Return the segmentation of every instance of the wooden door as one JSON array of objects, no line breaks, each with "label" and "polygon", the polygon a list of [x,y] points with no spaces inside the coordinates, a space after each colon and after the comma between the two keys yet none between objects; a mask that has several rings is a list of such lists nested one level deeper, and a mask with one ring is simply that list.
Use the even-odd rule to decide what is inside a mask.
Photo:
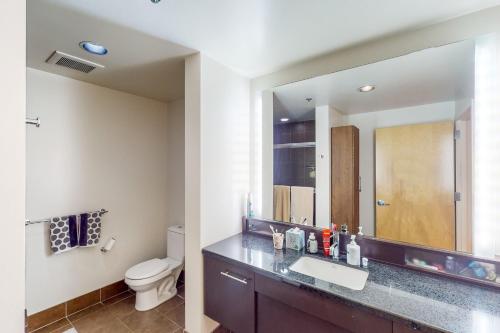
[{"label": "wooden door", "polygon": [[454,125],[452,121],[412,125],[376,129],[375,135],[376,165],[376,204],[376,236],[380,238],[405,242],[441,249],[455,250],[455,231],[454,172]]}]

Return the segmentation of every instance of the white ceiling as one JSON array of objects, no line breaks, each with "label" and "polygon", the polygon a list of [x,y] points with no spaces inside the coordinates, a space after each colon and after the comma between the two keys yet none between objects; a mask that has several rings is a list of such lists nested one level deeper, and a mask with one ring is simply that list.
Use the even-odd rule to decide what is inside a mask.
[{"label": "white ceiling", "polygon": [[[399,31],[416,28],[485,8],[500,5],[500,0],[420,0],[416,1],[386,0],[359,0],[355,1],[335,0],[163,0],[155,5],[149,0],[29,0],[29,8],[36,2],[57,5],[95,17],[203,52],[215,60],[247,76],[252,77],[272,72],[299,61],[368,40]],[[91,39],[101,39],[101,34],[107,34],[102,27],[81,26],[73,27],[73,19],[41,10],[33,13],[65,30],[80,32],[74,39],[78,40],[83,35]],[[112,46],[113,56],[123,53],[134,52],[132,43],[127,43],[128,33],[116,35]],[[118,43],[125,44],[129,47],[118,47]],[[47,36],[57,41],[57,37]]]},{"label": "white ceiling", "polygon": [[[99,85],[166,102],[184,97],[184,57],[195,52],[191,49],[151,36],[128,27],[120,26],[89,15],[56,5],[50,0],[32,0],[28,2],[27,19],[27,65],[30,67],[70,77]],[[82,73],[52,64],[44,63],[54,50],[60,51],[107,66],[104,70],[97,69],[88,74]],[[79,48],[78,43],[85,40],[89,40],[101,43],[109,49],[109,53],[104,56],[92,55]]]},{"label": "white ceiling", "polygon": [[[345,114],[351,114],[400,108],[404,107],[470,98],[474,97],[474,40],[469,40],[440,47],[424,50],[407,55],[360,67],[289,84],[273,89],[275,96],[274,122],[278,122],[280,117],[287,117],[295,121],[314,119],[314,106],[327,105],[333,106]],[[358,88],[366,84],[374,85],[377,89],[368,93],[359,93]],[[307,96],[314,99],[310,102],[306,101]]]}]

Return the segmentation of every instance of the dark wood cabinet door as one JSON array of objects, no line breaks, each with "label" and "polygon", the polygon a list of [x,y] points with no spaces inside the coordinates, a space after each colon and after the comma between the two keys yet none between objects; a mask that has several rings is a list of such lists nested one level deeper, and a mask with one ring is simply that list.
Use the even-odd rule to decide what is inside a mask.
[{"label": "dark wood cabinet door", "polygon": [[320,333],[324,332],[333,333],[352,333],[352,332],[334,325],[328,322],[315,317],[261,294],[257,294],[257,333],[282,333],[309,332]]},{"label": "dark wood cabinet door", "polygon": [[[313,291],[301,289],[297,286],[288,284],[282,281],[259,274],[255,274],[255,290],[259,298],[263,295],[297,310],[297,319],[312,317],[319,321],[324,321],[330,324],[340,332],[367,333],[367,332],[386,333],[392,333],[392,321],[377,316],[357,307],[349,306],[333,299],[324,296]],[[327,332],[331,332],[327,330],[321,330],[314,333]],[[258,314],[261,313],[258,303],[257,310]],[[282,319],[286,322],[289,316],[287,316]],[[259,316],[257,319],[259,323]]]},{"label": "dark wood cabinet door", "polygon": [[205,314],[233,332],[238,333],[255,333],[255,306],[254,283],[254,275],[253,271],[226,262],[206,255],[204,255],[204,308]]}]

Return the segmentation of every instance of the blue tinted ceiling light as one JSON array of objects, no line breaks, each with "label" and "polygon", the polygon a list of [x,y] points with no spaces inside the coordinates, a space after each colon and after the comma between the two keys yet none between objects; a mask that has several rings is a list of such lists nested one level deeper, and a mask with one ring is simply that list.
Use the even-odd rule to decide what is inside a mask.
[{"label": "blue tinted ceiling light", "polygon": [[104,46],[88,41],[83,41],[79,43],[80,47],[90,53],[98,55],[104,55],[108,53],[108,51]]}]

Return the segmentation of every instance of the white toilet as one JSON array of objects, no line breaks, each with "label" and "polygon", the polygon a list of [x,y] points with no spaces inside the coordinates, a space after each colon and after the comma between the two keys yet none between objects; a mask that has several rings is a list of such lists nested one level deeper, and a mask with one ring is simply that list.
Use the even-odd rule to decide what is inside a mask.
[{"label": "white toilet", "polygon": [[167,257],[162,259],[156,258],[142,262],[128,269],[125,275],[125,281],[130,288],[136,292],[136,299],[135,308],[139,311],[145,311],[153,308],[168,300],[177,294],[177,290],[176,285],[178,277],[184,266],[184,226],[177,225],[168,228],[167,239]]}]

